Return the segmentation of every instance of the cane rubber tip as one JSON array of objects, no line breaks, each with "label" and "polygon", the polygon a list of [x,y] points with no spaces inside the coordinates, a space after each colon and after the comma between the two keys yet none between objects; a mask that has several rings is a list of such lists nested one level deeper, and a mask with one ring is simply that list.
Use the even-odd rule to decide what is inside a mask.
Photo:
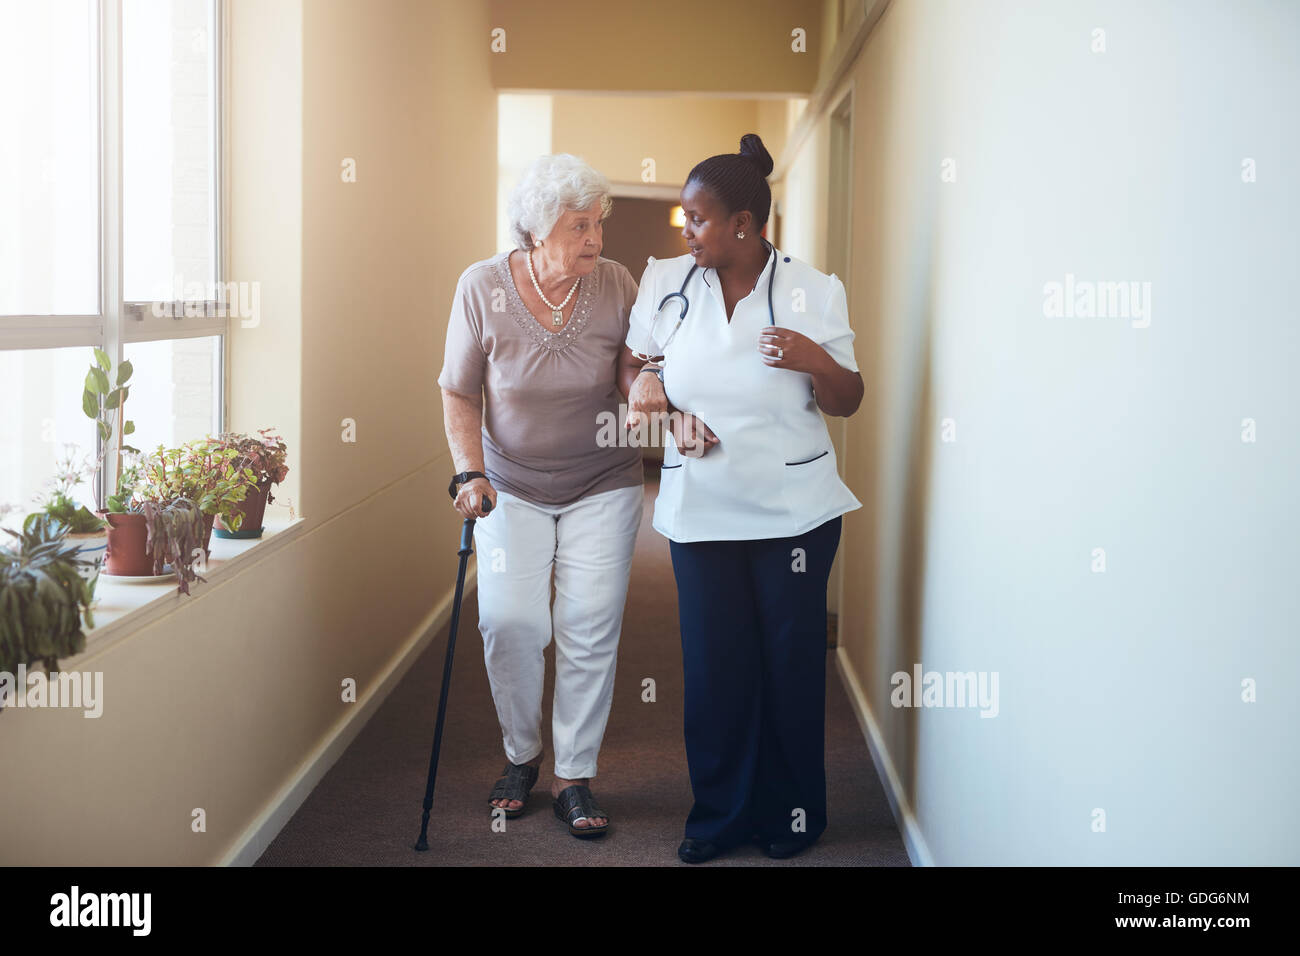
[{"label": "cane rubber tip", "polygon": [[413,847],[417,851],[428,851],[428,844],[426,839],[420,838]]}]

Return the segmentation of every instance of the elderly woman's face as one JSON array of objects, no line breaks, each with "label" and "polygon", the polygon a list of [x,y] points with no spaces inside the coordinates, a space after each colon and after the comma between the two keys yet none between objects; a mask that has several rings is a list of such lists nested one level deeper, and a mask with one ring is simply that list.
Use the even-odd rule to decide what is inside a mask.
[{"label": "elderly woman's face", "polygon": [[602,205],[598,200],[585,210],[567,210],[561,215],[549,235],[545,237],[534,253],[535,257],[540,256],[545,264],[546,271],[559,272],[567,277],[588,275],[594,270],[603,245]]}]

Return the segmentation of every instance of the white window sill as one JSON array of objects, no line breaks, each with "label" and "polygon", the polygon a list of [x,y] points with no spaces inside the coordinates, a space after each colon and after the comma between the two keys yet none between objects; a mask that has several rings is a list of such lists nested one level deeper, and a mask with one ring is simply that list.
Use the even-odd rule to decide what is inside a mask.
[{"label": "white window sill", "polygon": [[86,630],[86,650],[76,657],[60,659],[60,667],[74,669],[73,662],[83,662],[89,655],[97,655],[130,634],[174,611],[227,578],[256,564],[281,550],[302,532],[304,523],[301,517],[293,519],[265,519],[263,537],[256,539],[224,539],[213,534],[209,544],[210,556],[206,568],[200,575],[206,580],[190,582],[190,595],[178,594],[176,578],[170,577],[169,582],[147,583],[125,583],[101,572],[97,581],[92,609],[95,627]]}]

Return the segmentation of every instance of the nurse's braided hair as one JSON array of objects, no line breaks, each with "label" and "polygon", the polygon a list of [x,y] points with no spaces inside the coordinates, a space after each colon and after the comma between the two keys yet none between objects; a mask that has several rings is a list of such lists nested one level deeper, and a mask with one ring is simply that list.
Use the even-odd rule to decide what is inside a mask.
[{"label": "nurse's braided hair", "polygon": [[707,189],[733,214],[741,210],[748,210],[753,216],[755,234],[762,229],[768,218],[771,205],[771,191],[766,178],[774,169],[774,161],[757,134],[746,134],[740,139],[740,153],[715,155],[698,163],[690,172],[686,183],[695,182]]}]

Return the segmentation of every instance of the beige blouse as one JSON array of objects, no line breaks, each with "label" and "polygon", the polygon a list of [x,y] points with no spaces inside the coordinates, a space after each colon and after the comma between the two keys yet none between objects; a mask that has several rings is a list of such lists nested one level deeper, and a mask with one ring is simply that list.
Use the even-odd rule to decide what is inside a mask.
[{"label": "beige blouse", "polygon": [[601,257],[591,275],[583,277],[572,316],[560,332],[547,331],[525,308],[510,271],[506,251],[469,267],[459,278],[448,326],[443,368],[437,381],[440,387],[469,396],[483,395],[485,412],[482,432],[485,472],[495,488],[541,505],[559,506],[606,491],[643,483],[640,449],[608,441],[625,434],[616,369],[628,330],[630,310],[637,297],[637,285],[624,265]]}]

